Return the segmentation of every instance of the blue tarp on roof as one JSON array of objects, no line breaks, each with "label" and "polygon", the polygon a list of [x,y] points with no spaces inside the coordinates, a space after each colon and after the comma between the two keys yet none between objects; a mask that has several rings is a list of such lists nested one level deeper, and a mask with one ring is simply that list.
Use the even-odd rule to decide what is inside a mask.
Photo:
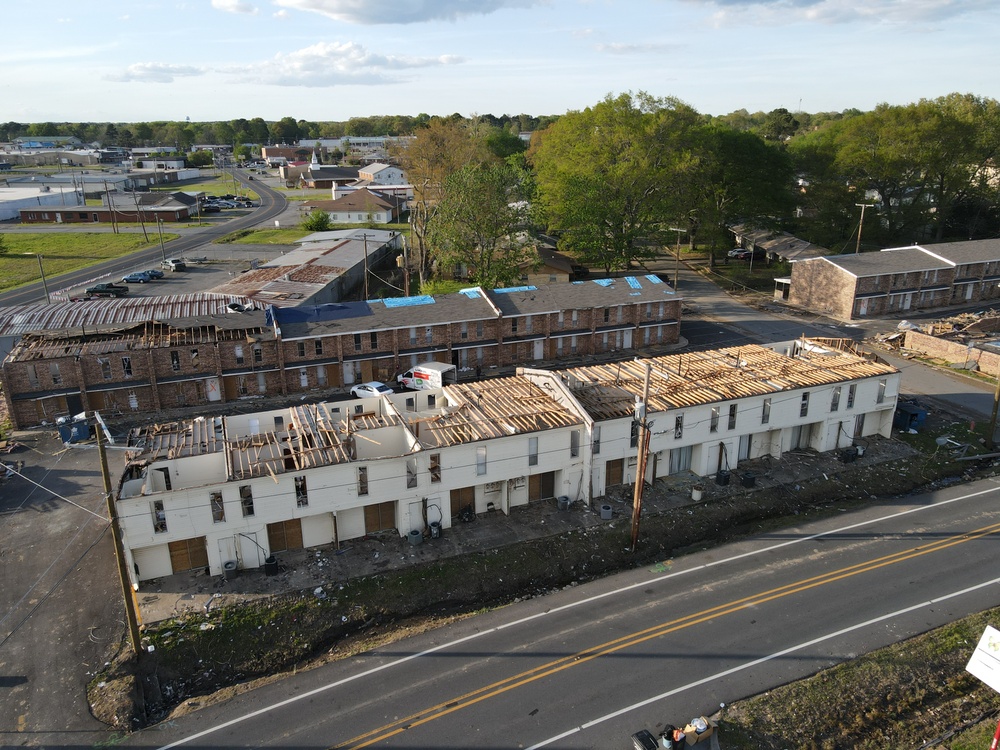
[{"label": "blue tarp on roof", "polygon": [[372,315],[371,307],[365,302],[348,302],[312,306],[282,307],[268,306],[266,318],[268,325],[287,323],[318,322],[364,317]]}]

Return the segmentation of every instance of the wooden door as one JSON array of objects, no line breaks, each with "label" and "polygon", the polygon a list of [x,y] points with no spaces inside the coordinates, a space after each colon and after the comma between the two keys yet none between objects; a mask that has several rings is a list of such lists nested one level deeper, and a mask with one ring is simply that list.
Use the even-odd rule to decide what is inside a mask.
[{"label": "wooden door", "polygon": [[624,463],[623,459],[615,459],[606,462],[606,487],[621,485],[623,483],[624,471]]},{"label": "wooden door", "polygon": [[395,513],[395,501],[389,501],[383,503],[365,506],[365,533],[372,533],[394,529],[396,526]]},{"label": "wooden door", "polygon": [[195,569],[208,567],[207,543],[206,538],[204,536],[191,539],[170,542],[168,546],[170,554],[172,572],[177,573]]},{"label": "wooden door", "polygon": [[287,550],[302,549],[303,543],[301,519],[289,519],[289,520],[267,524],[268,544],[271,553]]}]

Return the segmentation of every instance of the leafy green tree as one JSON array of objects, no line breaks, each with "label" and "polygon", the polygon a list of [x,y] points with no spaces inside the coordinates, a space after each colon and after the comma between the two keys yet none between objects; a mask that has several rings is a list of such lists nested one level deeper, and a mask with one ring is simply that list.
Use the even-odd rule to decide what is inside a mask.
[{"label": "leafy green tree", "polygon": [[135,146],[136,139],[130,128],[123,127],[119,130],[117,142],[121,147],[130,148]]},{"label": "leafy green tree", "polygon": [[300,132],[298,124],[294,118],[290,117],[285,117],[270,126],[270,131],[273,142],[277,143],[292,144],[298,141]]},{"label": "leafy green tree", "polygon": [[687,230],[691,244],[700,239],[707,240],[711,254],[710,262],[714,264],[716,247],[728,245],[728,226],[740,222],[760,227],[774,226],[779,218],[789,214],[792,207],[792,164],[786,150],[778,145],[767,142],[754,133],[733,129],[720,123],[699,127],[694,161],[690,166],[687,179],[681,182],[685,187]]},{"label": "leafy green tree", "polygon": [[414,140],[396,154],[414,189],[414,198],[410,203],[409,217],[411,232],[411,239],[408,257],[417,272],[421,286],[430,278],[434,259],[428,236],[443,197],[446,179],[455,172],[469,165],[485,163],[490,157],[483,141],[475,137],[466,122],[445,121],[438,119],[431,121],[428,126],[417,131]]},{"label": "leafy green tree", "polygon": [[532,258],[527,229],[527,203],[523,190],[522,175],[507,164],[492,163],[466,166],[446,178],[444,194],[431,228],[431,235],[439,263],[446,267],[465,266],[473,283],[490,288],[510,285],[520,277],[520,266]]},{"label": "leafy green tree", "polygon": [[256,117],[249,120],[250,132],[250,138],[253,143],[266,145],[270,143],[270,131],[266,122],[261,117]]},{"label": "leafy green tree", "polygon": [[303,220],[301,224],[302,228],[314,232],[329,231],[332,227],[332,222],[328,212],[320,209],[313,209]]},{"label": "leafy green tree", "polygon": [[526,152],[528,145],[517,134],[501,127],[494,127],[486,137],[486,146],[493,155],[501,159],[505,159],[514,154]]},{"label": "leafy green tree", "polygon": [[787,109],[779,108],[769,112],[760,129],[760,134],[765,138],[771,140],[783,140],[795,134],[799,127],[799,123]]},{"label": "leafy green tree", "polygon": [[135,124],[134,129],[135,135],[140,145],[149,145],[153,136],[153,129],[149,123],[141,122]]},{"label": "leafy green tree", "polygon": [[185,162],[187,166],[196,167],[204,167],[211,166],[214,162],[214,156],[212,152],[207,150],[199,150],[185,154]]},{"label": "leafy green tree", "polygon": [[527,156],[536,169],[538,199],[550,228],[562,233],[559,246],[575,253],[583,262],[603,267],[607,271],[629,268],[638,259],[652,255],[669,238],[669,222],[686,208],[679,200],[678,181],[684,179],[692,161],[692,134],[700,119],[696,111],[674,99],[658,99],[641,92],[609,96],[592,108],[566,114],[535,137]]}]

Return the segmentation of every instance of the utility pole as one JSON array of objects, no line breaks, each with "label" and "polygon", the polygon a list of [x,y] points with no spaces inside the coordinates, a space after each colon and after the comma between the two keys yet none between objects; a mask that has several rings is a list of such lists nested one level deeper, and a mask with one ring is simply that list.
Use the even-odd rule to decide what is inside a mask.
[{"label": "utility pole", "polygon": [[95,412],[98,450],[106,501],[110,522],[124,604],[130,643],[134,654],[138,655],[141,650],[141,638],[139,629],[138,614],[133,588],[127,571],[116,503],[113,492],[104,441],[104,425]]},{"label": "utility pole", "polygon": [[861,236],[862,230],[865,211],[866,207],[872,206],[874,204],[869,204],[857,203],[855,205],[861,208],[861,215],[860,219],[856,247],[856,254],[860,253]]},{"label": "utility pole", "polygon": [[162,234],[162,221],[160,216],[156,217],[157,222],[157,226],[159,237],[159,243],[161,251],[161,256],[163,261],[166,261],[166,257]]},{"label": "utility pole", "polygon": [[364,299],[366,302],[369,298],[368,263],[368,251],[367,246],[368,234],[364,232],[362,236],[364,244],[364,279],[363,283],[364,295]]},{"label": "utility pole", "polygon": [[683,228],[671,227],[670,231],[677,231],[677,240],[675,252],[674,283],[673,287],[676,294],[678,287],[679,275],[680,253],[681,234],[685,231]]},{"label": "utility pole", "polygon": [[631,552],[636,552],[644,487],[644,479],[648,456],[648,448],[650,437],[647,420],[647,408],[649,396],[651,375],[651,364],[647,361],[645,365],[645,375],[642,400],[636,402],[636,409],[635,418],[638,423],[638,451],[633,502],[633,509],[631,533]]},{"label": "utility pole", "polygon": [[994,435],[997,427],[998,415],[1000,411],[1000,365],[998,365],[998,371],[996,381],[992,411],[987,438],[987,448],[990,452],[994,449],[995,445]]}]

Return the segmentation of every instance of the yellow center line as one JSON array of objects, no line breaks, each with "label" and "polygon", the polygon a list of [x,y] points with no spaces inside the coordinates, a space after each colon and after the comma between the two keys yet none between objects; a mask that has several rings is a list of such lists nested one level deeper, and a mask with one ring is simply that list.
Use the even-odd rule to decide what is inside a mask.
[{"label": "yellow center line", "polygon": [[731,601],[623,636],[584,650],[549,662],[500,680],[365,733],[338,745],[333,748],[364,748],[415,727],[564,670],[668,634],[761,604],[887,566],[907,561],[996,533],[1000,531],[1000,522],[932,542],[804,579]]}]

